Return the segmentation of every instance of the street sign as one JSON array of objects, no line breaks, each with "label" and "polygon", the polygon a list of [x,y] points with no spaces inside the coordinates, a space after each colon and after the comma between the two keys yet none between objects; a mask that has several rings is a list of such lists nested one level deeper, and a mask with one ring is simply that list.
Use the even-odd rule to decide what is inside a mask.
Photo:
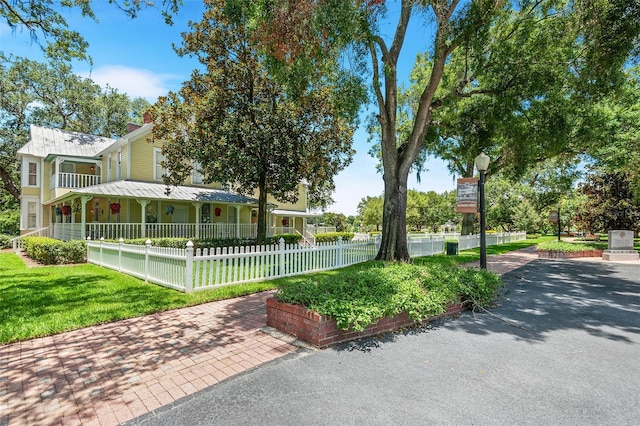
[{"label": "street sign", "polygon": [[478,209],[478,178],[459,178],[457,181],[457,187],[456,210],[457,213],[477,213]]}]

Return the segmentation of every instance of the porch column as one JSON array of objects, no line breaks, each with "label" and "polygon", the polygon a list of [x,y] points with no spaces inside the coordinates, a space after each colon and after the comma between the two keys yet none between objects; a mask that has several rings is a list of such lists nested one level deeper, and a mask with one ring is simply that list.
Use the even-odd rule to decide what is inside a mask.
[{"label": "porch column", "polygon": [[141,238],[147,237],[146,236],[146,207],[150,202],[152,200],[146,199],[136,199],[136,200],[141,206],[142,211],[141,214]]},{"label": "porch column", "polygon": [[235,205],[236,213],[236,238],[240,239],[240,211],[242,207],[243,206],[237,205]]},{"label": "porch column", "polygon": [[81,236],[83,240],[86,240],[86,206],[87,202],[91,200],[93,197],[88,195],[84,195],[80,197],[81,199]]},{"label": "porch column", "polygon": [[196,216],[195,227],[196,225],[195,234],[195,238],[199,239],[200,237],[200,222],[201,208],[203,204],[202,202],[196,202],[198,201],[190,203],[195,207],[196,211]]},{"label": "porch column", "polygon": [[55,162],[55,167],[54,184],[54,188],[58,188],[59,186],[60,166],[63,161],[60,157],[56,157]]}]

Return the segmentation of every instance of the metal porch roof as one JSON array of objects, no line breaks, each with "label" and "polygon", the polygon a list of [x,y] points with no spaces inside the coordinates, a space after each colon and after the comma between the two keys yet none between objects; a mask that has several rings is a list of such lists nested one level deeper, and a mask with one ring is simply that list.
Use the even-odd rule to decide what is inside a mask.
[{"label": "metal porch roof", "polygon": [[152,199],[161,200],[215,202],[234,204],[240,204],[257,206],[258,200],[254,198],[244,196],[220,190],[199,187],[183,186],[172,186],[169,195],[166,195],[166,185],[159,183],[125,180],[121,180],[73,190],[58,199],[50,200],[47,204],[63,199],[67,199],[75,195],[91,195],[100,197],[121,198]]}]

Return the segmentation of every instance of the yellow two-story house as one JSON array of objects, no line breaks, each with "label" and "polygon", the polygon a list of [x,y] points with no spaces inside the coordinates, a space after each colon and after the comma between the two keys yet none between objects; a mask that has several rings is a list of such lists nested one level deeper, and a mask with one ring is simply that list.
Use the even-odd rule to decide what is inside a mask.
[{"label": "yellow two-story house", "polygon": [[[150,143],[152,124],[147,116],[143,125],[129,125],[125,136],[116,140],[109,138],[31,125],[29,142],[17,151],[21,166],[21,234],[38,233],[65,240],[92,238],[115,239],[169,237],[207,238],[256,238],[258,198],[240,195],[217,183],[205,184],[196,164],[190,177],[184,185],[168,187],[162,182],[163,168],[162,144]],[[306,210],[306,185],[301,184],[299,201],[294,204],[278,203],[269,196],[268,234],[297,233],[305,235],[307,217],[319,216]]]}]

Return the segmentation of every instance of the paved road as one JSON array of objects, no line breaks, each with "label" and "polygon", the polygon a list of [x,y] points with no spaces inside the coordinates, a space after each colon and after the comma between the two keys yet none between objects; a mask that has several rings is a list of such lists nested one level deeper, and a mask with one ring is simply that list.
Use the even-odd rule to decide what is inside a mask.
[{"label": "paved road", "polygon": [[471,313],[416,331],[317,352],[301,351],[232,378],[136,419],[131,423],[149,425],[309,425],[350,424],[385,425],[443,424],[620,425],[640,425],[640,265],[544,260],[540,259],[505,275],[506,287],[490,313]]}]

